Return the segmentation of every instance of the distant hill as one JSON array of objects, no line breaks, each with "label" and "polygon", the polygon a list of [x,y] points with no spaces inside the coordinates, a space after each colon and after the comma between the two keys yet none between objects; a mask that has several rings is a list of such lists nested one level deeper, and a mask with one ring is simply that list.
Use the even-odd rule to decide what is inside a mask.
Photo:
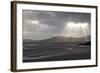
[{"label": "distant hill", "polygon": [[86,42],[90,41],[90,37],[88,36],[89,37],[76,38],[68,37],[56,36],[57,37],[53,37],[48,39],[40,40],[36,40],[24,39],[23,43],[66,43],[64,42],[69,43],[77,43],[75,42],[79,43],[82,42],[80,43],[85,42]]}]

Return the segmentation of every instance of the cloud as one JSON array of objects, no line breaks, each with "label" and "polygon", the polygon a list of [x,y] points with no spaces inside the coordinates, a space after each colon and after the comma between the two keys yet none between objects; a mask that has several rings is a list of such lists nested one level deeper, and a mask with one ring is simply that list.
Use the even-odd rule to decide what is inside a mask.
[{"label": "cloud", "polygon": [[[61,32],[63,31],[67,30],[65,31],[71,30],[68,28],[64,28],[66,27],[65,23],[71,22],[73,21],[75,23],[88,23],[90,27],[90,21],[91,23],[90,19],[91,15],[88,13],[80,13],[64,12],[48,11],[31,10],[30,10],[23,10],[23,37],[24,39],[28,39],[39,40],[49,38],[55,36],[61,36],[62,34],[65,35],[63,34],[70,35],[66,33]],[[69,32],[72,33],[74,34],[74,32]]]}]

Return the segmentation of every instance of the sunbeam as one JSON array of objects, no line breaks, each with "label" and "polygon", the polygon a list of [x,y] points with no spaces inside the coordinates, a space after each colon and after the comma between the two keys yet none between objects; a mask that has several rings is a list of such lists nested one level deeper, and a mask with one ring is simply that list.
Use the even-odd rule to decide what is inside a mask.
[{"label": "sunbeam", "polygon": [[68,24],[67,22],[63,31],[63,35],[66,37],[72,37],[79,38],[87,36],[91,35],[90,34],[89,32],[90,32],[89,28],[89,24],[87,23],[79,23],[69,22]]}]

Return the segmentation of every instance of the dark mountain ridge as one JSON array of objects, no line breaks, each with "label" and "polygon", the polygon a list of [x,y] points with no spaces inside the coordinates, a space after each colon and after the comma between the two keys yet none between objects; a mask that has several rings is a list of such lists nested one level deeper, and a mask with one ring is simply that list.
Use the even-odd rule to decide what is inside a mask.
[{"label": "dark mountain ridge", "polygon": [[87,37],[77,38],[67,37],[58,36],[54,37],[42,40],[33,40],[29,39],[25,39],[24,38],[23,43],[29,44],[27,43],[80,43],[89,42],[90,41],[90,37],[89,36]]}]

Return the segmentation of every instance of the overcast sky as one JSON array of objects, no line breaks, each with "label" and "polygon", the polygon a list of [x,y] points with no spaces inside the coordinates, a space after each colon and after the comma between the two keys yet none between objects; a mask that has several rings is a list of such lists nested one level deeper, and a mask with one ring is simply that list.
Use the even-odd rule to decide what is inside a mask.
[{"label": "overcast sky", "polygon": [[88,13],[83,13],[67,12],[49,11],[45,11],[29,10],[23,10],[23,39],[25,39],[40,40],[45,39],[56,36],[72,37],[79,37],[77,38],[88,36],[90,35],[90,26],[91,22],[90,24],[91,20],[90,22],[91,15]]}]

